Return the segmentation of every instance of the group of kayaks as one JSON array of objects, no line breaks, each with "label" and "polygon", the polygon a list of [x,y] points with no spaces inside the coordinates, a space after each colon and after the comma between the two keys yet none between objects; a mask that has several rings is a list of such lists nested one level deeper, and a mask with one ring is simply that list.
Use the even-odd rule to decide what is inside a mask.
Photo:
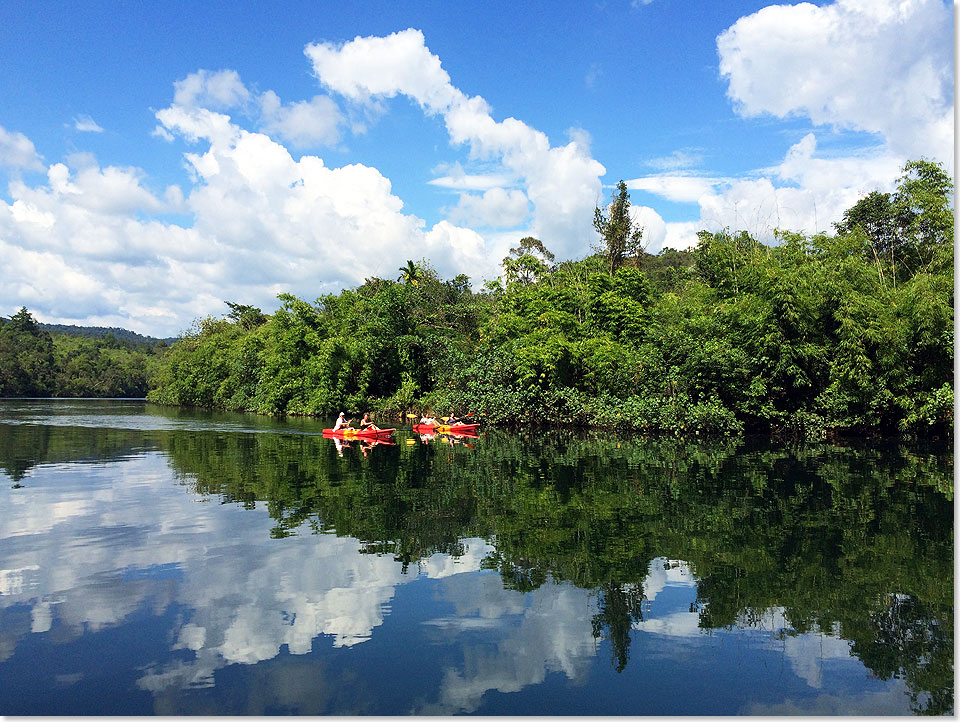
[{"label": "group of kayaks", "polygon": [[[323,436],[331,438],[382,441],[388,439],[397,429],[393,428],[385,429],[359,429],[348,427],[337,429],[322,429]],[[421,434],[434,434],[438,433],[467,436],[479,436],[479,424],[468,424],[458,423],[456,424],[442,424],[438,425],[424,424],[413,424],[413,432]]]}]

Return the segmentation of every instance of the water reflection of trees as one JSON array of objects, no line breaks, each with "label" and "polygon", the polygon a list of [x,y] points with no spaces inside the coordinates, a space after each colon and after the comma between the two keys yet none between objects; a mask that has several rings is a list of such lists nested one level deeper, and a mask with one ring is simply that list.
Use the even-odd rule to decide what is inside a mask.
[{"label": "water reflection of trees", "polygon": [[[631,630],[642,618],[642,583],[654,557],[685,559],[696,577],[699,624],[704,629],[738,626],[770,609],[783,609],[792,634],[824,629],[851,641],[853,653],[879,678],[904,677],[917,711],[940,713],[953,710],[953,564],[952,457],[947,449],[876,445],[779,447],[765,442],[628,439],[556,431],[531,438],[494,432],[477,441],[474,449],[418,443],[338,456],[331,441],[305,433],[222,433],[196,431],[152,433],[153,442],[166,452],[182,483],[198,493],[249,506],[264,502],[274,523],[271,534],[335,533],[360,539],[365,553],[390,554],[405,567],[439,551],[457,555],[462,538],[483,536],[497,547],[483,565],[499,572],[504,586],[524,592],[562,580],[596,592],[598,613],[590,620],[595,637],[609,640],[613,665],[620,671],[628,664]],[[147,444],[143,434],[113,430],[38,431],[37,427],[0,427],[0,467],[16,479],[32,464],[69,454],[69,448],[91,443],[103,455],[124,455]],[[66,438],[77,432],[91,439]]]},{"label": "water reflection of trees", "polygon": [[643,621],[642,604],[644,597],[642,584],[621,584],[608,582],[601,585],[598,591],[598,613],[592,617],[591,621],[594,638],[599,638],[605,634],[610,642],[612,653],[612,661],[618,673],[626,668],[629,657],[629,650],[631,639],[630,633],[634,622]]},{"label": "water reflection of trees", "polygon": [[9,476],[18,487],[34,467],[41,464],[64,463],[103,462],[127,457],[155,447],[146,433],[129,430],[71,426],[57,427],[35,424],[0,424],[0,471]]},{"label": "water reflection of trees", "polygon": [[415,444],[339,459],[323,440],[262,435],[224,440],[236,448],[214,452],[205,436],[171,437],[169,448],[175,466],[188,474],[198,492],[267,500],[279,535],[314,529],[358,537],[369,552],[390,553],[405,565],[438,551],[456,554],[457,540],[471,535],[491,538],[497,547],[483,565],[498,570],[506,587],[526,592],[550,581],[567,581],[597,591],[598,612],[591,621],[595,636],[610,640],[613,666],[622,671],[629,658],[630,629],[642,618],[642,584],[652,559],[659,556],[687,560],[698,579],[698,606],[702,628],[730,627],[772,608],[782,608],[794,631],[838,630],[878,678],[905,677],[919,712],[952,710],[952,457],[943,449],[824,445],[790,448],[740,441],[631,440],[558,432],[531,438],[501,434],[489,435],[472,451]]}]

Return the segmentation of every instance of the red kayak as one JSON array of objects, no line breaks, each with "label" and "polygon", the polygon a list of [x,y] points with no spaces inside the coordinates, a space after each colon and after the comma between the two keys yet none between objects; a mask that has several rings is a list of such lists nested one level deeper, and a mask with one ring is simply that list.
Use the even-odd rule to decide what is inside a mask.
[{"label": "red kayak", "polygon": [[479,432],[475,429],[466,429],[462,430],[441,431],[441,434],[458,439],[472,439],[479,438]]},{"label": "red kayak", "polygon": [[323,435],[329,437],[334,437],[348,439],[377,439],[381,437],[390,436],[395,429],[362,430],[350,428],[336,430],[332,429],[323,429]]},{"label": "red kayak", "polygon": [[474,436],[478,435],[479,424],[430,425],[420,424],[413,424],[413,431],[416,433],[437,433]]},{"label": "red kayak", "polygon": [[458,423],[450,425],[439,425],[438,430],[443,433],[477,433],[480,424],[476,423],[471,424],[463,423]]}]

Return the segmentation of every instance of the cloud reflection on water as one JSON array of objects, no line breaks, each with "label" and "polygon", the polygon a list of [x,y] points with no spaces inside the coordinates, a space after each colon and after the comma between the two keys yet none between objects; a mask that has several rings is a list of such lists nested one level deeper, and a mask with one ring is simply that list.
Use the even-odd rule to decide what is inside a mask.
[{"label": "cloud reflection on water", "polygon": [[[143,608],[158,617],[175,606],[177,612],[168,647],[175,656],[147,665],[136,684],[160,697],[173,690],[214,687],[217,671],[231,665],[253,665],[277,658],[284,648],[292,655],[308,655],[322,637],[333,648],[351,648],[368,640],[383,623],[399,587],[419,579],[435,580],[438,598],[453,611],[423,622],[446,644],[457,647],[457,663],[444,667],[435,698],[416,703],[417,714],[448,714],[477,711],[489,690],[508,693],[543,683],[550,673],[561,674],[576,685],[585,682],[599,652],[589,621],[597,610],[595,593],[567,584],[545,584],[525,594],[505,588],[496,573],[477,573],[492,546],[482,539],[463,540],[464,555],[435,554],[404,571],[390,555],[363,554],[359,540],[327,534],[270,539],[272,520],[261,502],[252,511],[235,504],[197,503],[205,500],[175,482],[163,454],[149,453],[107,464],[57,465],[35,468],[28,488],[5,492],[6,510],[0,522],[0,661],[14,656],[20,638],[57,629],[60,642],[124,624]],[[651,564],[643,586],[647,603],[657,603],[634,627],[634,634],[662,639],[697,638],[705,633],[689,606],[696,597],[696,578],[686,563],[657,558]],[[848,642],[825,634],[775,638],[774,633],[790,626],[778,608],[736,630],[755,644],[778,646],[793,672],[812,688],[821,688],[824,665],[852,662]],[[30,624],[7,624],[7,615],[28,606]],[[883,708],[907,708],[902,692],[884,698]],[[836,699],[825,693],[808,704],[814,710]],[[802,709],[805,703],[788,701],[768,709]],[[667,589],[680,593],[663,602]]]}]

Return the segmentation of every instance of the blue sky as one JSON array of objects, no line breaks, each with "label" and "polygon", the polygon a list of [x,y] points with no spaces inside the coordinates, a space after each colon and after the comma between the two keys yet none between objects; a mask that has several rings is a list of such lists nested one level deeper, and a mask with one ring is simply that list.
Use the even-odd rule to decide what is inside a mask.
[{"label": "blue sky", "polygon": [[953,8],[941,0],[900,4],[885,0],[773,5],[757,2],[608,1],[591,3],[522,2],[264,3],[5,3],[0,24],[0,260],[7,269],[0,291],[0,313],[10,315],[24,304],[43,321],[122,326],[153,335],[177,334],[198,317],[225,313],[224,299],[275,309],[277,293],[289,291],[310,300],[375,276],[394,277],[407,258],[426,258],[445,276],[465,272],[478,284],[499,274],[498,262],[523,235],[536,235],[561,258],[580,258],[591,251],[593,206],[606,201],[618,179],[626,180],[650,251],[691,245],[698,229],[741,228],[769,240],[774,230],[827,231],[843,210],[872,189],[890,190],[905,160],[922,156],[940,161],[953,173]]}]

